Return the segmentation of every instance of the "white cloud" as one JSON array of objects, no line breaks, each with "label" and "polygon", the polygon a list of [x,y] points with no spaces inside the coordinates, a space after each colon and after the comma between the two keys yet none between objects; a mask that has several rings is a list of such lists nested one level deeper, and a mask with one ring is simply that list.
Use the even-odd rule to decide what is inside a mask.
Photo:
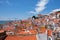
[{"label": "white cloud", "polygon": [[60,7],[59,9],[55,9],[50,12],[50,13],[54,13],[55,12],[60,11]]},{"label": "white cloud", "polygon": [[[33,12],[37,14],[38,13],[42,12],[46,7],[45,8],[46,4],[50,1],[48,0],[42,0],[38,1],[37,5],[36,3],[35,11],[32,11],[33,14]],[[31,12],[31,11],[30,10],[30,12]]]},{"label": "white cloud", "polygon": [[36,8],[35,9],[36,13],[38,13],[44,10],[46,8],[44,7],[38,7]]},{"label": "white cloud", "polygon": [[32,14],[36,12],[32,11],[29,11],[28,13],[32,13]]}]

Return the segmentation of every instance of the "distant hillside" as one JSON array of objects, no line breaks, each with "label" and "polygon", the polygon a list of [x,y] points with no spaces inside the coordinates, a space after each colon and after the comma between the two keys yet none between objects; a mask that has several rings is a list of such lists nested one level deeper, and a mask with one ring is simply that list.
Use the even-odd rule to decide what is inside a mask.
[{"label": "distant hillside", "polygon": [[12,22],[10,21],[0,21],[0,24],[4,24],[8,22]]}]

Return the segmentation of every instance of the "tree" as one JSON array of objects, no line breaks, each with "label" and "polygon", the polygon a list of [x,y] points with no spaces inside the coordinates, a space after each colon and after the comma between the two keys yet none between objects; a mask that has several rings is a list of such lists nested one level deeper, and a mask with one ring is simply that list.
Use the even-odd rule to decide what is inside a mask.
[{"label": "tree", "polygon": [[32,16],[32,19],[38,19],[38,17]]}]

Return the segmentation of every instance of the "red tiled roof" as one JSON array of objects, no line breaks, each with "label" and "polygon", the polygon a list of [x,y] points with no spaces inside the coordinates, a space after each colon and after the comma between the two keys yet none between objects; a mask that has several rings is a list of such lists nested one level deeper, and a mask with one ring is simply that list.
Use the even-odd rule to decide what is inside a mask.
[{"label": "red tiled roof", "polygon": [[36,37],[37,36],[6,36],[8,37],[4,40],[37,40]]},{"label": "red tiled roof", "polygon": [[0,30],[0,33],[4,32],[4,30]]}]

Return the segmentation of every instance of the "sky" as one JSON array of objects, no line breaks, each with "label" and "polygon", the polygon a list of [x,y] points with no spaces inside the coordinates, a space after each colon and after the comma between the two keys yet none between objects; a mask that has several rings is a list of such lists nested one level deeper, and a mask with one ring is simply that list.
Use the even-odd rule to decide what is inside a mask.
[{"label": "sky", "polygon": [[60,0],[0,0],[0,20],[9,20],[22,19],[26,19],[33,16],[33,15],[42,14],[48,14],[54,11],[59,11],[60,10],[60,6],[59,3],[60,5]]}]

